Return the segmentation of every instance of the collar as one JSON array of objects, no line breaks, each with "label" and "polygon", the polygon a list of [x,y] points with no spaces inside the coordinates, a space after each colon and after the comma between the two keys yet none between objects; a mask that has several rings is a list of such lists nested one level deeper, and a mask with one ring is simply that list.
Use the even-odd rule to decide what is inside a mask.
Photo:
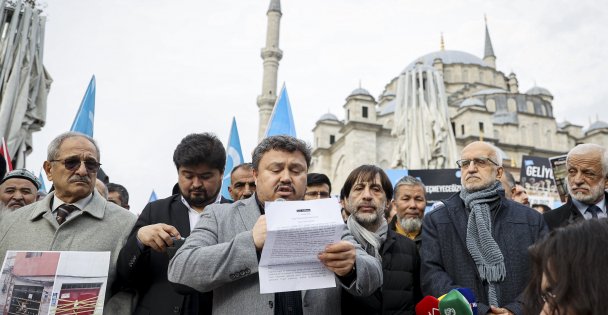
[{"label": "collar", "polygon": [[[579,201],[575,199],[570,196],[570,198],[572,202],[579,211],[584,216],[585,213],[587,209],[592,204],[586,204]],[[596,206],[600,208],[602,212],[606,213],[606,207],[605,209],[606,202],[606,198],[604,194],[604,198],[602,198],[599,202],[595,203]]]},{"label": "collar", "polygon": [[[107,201],[97,193],[94,191],[91,195],[80,200],[72,204],[79,208],[82,212],[86,212],[95,218],[102,219],[105,211],[105,204]],[[30,220],[33,221],[37,219],[45,213],[50,210],[51,213],[57,209],[60,205],[66,203],[55,196],[55,192],[53,191],[47,195],[44,199],[33,204],[34,206]]]},{"label": "collar", "polygon": [[[193,211],[197,213],[200,213],[193,208],[192,208],[180,192],[180,199],[181,201],[186,207],[189,211]],[[210,204],[219,204],[221,203],[221,199],[222,197],[221,193],[222,192],[218,193],[216,200],[212,203]]]}]

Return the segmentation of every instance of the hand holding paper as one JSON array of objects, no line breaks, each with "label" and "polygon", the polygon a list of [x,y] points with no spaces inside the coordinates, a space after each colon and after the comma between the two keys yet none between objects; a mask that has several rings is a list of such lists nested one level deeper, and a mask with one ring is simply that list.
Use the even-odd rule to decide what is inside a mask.
[{"label": "hand holding paper", "polygon": [[351,272],[355,263],[356,251],[354,245],[349,242],[345,241],[341,241],[334,244],[328,245],[323,253],[318,254],[319,260],[330,270],[340,276],[344,276]]}]

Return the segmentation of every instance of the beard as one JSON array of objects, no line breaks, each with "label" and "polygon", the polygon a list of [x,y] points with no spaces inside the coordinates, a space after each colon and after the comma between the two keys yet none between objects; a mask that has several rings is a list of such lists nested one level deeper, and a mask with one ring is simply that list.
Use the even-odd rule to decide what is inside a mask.
[{"label": "beard", "polygon": [[12,211],[12,209],[8,207],[8,205],[1,201],[0,202],[0,213]]},{"label": "beard", "polygon": [[377,207],[376,211],[372,213],[362,213],[356,209],[347,209],[353,214],[354,218],[360,225],[369,230],[373,230],[373,228],[378,226],[383,217],[384,211],[384,207]]},{"label": "beard", "polygon": [[404,230],[404,231],[408,233],[412,233],[420,231],[422,223],[422,219],[420,218],[399,218],[399,223]]},{"label": "beard", "polygon": [[[217,190],[214,194],[210,195],[205,188],[194,190],[189,190],[187,194],[181,194],[184,198],[191,207],[204,207],[214,202],[221,188]],[[193,193],[196,192],[200,194],[194,195]]]},{"label": "beard", "polygon": [[591,186],[585,184],[578,186],[589,190],[589,194],[585,194],[582,192],[574,192],[568,180],[566,180],[566,184],[569,194],[576,200],[583,203],[588,204],[594,204],[604,193],[604,189],[601,185]]}]

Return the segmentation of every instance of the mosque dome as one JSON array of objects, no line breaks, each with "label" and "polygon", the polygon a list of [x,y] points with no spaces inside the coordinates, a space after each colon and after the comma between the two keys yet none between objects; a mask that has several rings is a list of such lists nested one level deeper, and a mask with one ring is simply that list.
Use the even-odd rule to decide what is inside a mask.
[{"label": "mosque dome", "polygon": [[485,104],[480,100],[476,98],[468,98],[464,100],[460,105],[461,109],[463,107],[478,106],[485,107]]},{"label": "mosque dome", "polygon": [[323,114],[317,121],[319,122],[322,121],[339,121],[337,117],[333,114],[328,112],[328,113]]},{"label": "mosque dome", "polygon": [[608,123],[605,122],[600,120],[595,120],[597,121],[593,122],[585,132],[586,133],[590,132],[595,130],[606,129],[608,128]]},{"label": "mosque dome", "polygon": [[470,64],[482,66],[487,67],[488,65],[484,63],[482,59],[479,58],[472,54],[466,52],[454,50],[442,50],[427,54],[418,58],[412,62],[405,68],[403,72],[411,70],[415,67],[418,62],[422,62],[423,64],[428,66],[432,66],[435,59],[441,59],[443,64]]},{"label": "mosque dome", "polygon": [[542,87],[536,86],[534,86],[526,92],[526,94],[531,95],[543,95],[553,97],[553,96],[549,91],[548,89]]},{"label": "mosque dome", "polygon": [[350,93],[349,97],[352,96],[362,95],[367,96],[372,96],[369,91],[360,87],[354,90]]}]

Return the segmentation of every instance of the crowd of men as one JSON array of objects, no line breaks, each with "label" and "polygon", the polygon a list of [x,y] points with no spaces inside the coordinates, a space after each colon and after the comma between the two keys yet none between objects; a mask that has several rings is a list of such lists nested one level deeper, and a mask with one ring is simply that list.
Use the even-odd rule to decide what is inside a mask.
[{"label": "crowd of men", "polygon": [[354,169],[341,184],[339,201],[345,223],[339,242],[328,244],[318,256],[319,261],[335,275],[335,288],[260,294],[258,264],[266,238],[266,203],[278,200],[307,200],[331,197],[332,184],[326,174],[308,173],[311,161],[311,149],[305,142],[287,135],[264,138],[252,152],[252,162],[239,165],[231,170],[230,201],[220,194],[226,158],[224,146],[214,134],[206,133],[187,135],[176,147],[172,158],[178,175],[173,196],[148,203],[138,217],[129,212],[129,194],[122,185],[97,181],[101,154],[95,140],[79,133],[67,132],[56,137],[49,145],[44,170],[53,187],[47,196],[39,196],[40,182],[34,174],[22,169],[9,172],[0,181],[0,258],[9,250],[44,251],[109,251],[111,256],[103,314],[415,314],[416,304],[426,295],[438,297],[458,288],[469,288],[475,295],[479,314],[524,314],[524,310],[563,309],[566,297],[554,295],[539,283],[546,278],[535,274],[530,257],[529,248],[544,239],[548,232],[588,220],[606,218],[606,185],[608,181],[608,150],[595,144],[579,144],[567,154],[569,200],[556,210],[535,211],[531,208],[525,191],[502,166],[502,158],[494,145],[479,141],[470,143],[462,151],[457,164],[461,171],[461,191],[427,209],[425,186],[417,177],[405,176],[393,185],[384,171],[375,165],[362,165]]}]

